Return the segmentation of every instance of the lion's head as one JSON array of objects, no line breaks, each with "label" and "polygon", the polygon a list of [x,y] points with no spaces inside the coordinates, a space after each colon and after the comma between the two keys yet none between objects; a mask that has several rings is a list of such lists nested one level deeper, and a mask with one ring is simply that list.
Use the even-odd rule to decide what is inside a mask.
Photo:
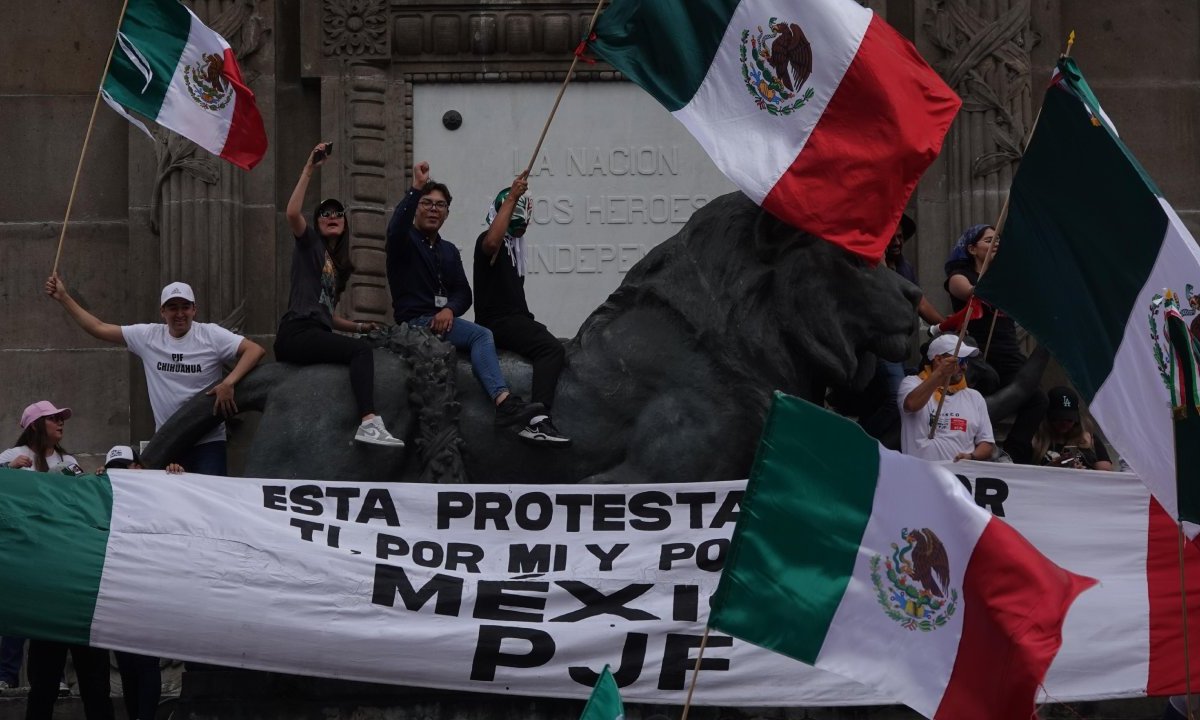
[{"label": "lion's head", "polygon": [[678,234],[652,251],[629,272],[619,289],[583,324],[580,337],[633,306],[651,303],[667,305],[692,331],[697,343],[737,376],[785,389],[810,387],[814,380],[829,385],[851,384],[867,352],[895,360],[903,359],[916,324],[915,308],[921,291],[882,265],[874,267],[841,248],[781,222],[738,192],[720,197],[698,211]]}]

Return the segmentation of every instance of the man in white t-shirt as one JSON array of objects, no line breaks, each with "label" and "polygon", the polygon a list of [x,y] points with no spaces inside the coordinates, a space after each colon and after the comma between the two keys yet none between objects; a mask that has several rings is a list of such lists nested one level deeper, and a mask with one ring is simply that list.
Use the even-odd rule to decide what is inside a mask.
[{"label": "man in white t-shirt", "polygon": [[[98,339],[125,346],[142,360],[157,431],[187,401],[203,390],[215,398],[213,412],[227,417],[237,412],[233,386],[266,355],[261,346],[216,324],[195,322],[196,304],[192,288],[184,282],[168,284],[161,293],[160,313],[165,323],[119,326],[103,322],[81,307],[68,293],[64,283],[55,273],[46,281],[45,292],[59,302],[84,330]],[[226,475],[226,429],[222,423],[181,457],[171,459],[192,472],[213,475]],[[233,365],[232,370],[222,378],[225,365]]]},{"label": "man in white t-shirt", "polygon": [[[966,386],[963,368],[966,358],[978,354],[978,349],[963,343],[955,356],[956,335],[942,335],[931,341],[927,353],[927,361],[919,375],[906,377],[901,382],[897,396],[901,412],[901,449],[903,453],[930,460],[990,460],[993,451],[994,437],[985,401],[979,392]],[[938,401],[943,391],[947,394],[939,415],[937,414]],[[929,430],[935,419],[937,413],[935,436],[929,439]]]}]

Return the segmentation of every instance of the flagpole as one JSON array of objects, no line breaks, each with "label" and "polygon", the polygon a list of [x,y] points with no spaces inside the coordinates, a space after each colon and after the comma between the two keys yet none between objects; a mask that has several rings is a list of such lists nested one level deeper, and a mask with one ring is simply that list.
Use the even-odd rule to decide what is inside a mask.
[{"label": "flagpole", "polygon": [[56,274],[61,256],[67,228],[84,160],[97,113],[103,90],[103,85],[109,69],[117,41],[116,34],[120,32],[120,27],[127,9],[129,0],[123,0],[112,45],[111,44],[94,102],[73,181],[59,239],[52,270],[52,275]]},{"label": "flagpole", "polygon": [[704,652],[710,632],[710,627],[706,626],[701,641],[689,688],[682,711],[680,720],[687,720],[693,695],[697,680]]},{"label": "flagpole", "polygon": [[[1006,196],[994,228],[995,238],[989,249],[975,284],[977,286],[989,267],[1000,239],[1003,227],[1008,215],[1011,197],[1011,189]],[[972,305],[976,300],[973,287],[972,294],[968,299],[963,321],[960,327],[954,352],[956,358],[963,342],[972,312]],[[943,384],[935,413],[931,420],[927,439],[933,439],[948,390],[949,378]],[[997,318],[997,310],[993,307],[993,316],[986,341],[982,353],[982,359],[986,360]],[[1038,112],[1025,139],[1024,147],[1027,147],[1040,120],[1043,107],[1039,106]],[[1068,36],[1066,49],[1061,57],[1068,57],[1075,41],[1075,33],[1073,29]]]},{"label": "flagpole", "polygon": [[590,38],[597,19],[605,0],[599,0],[590,21],[589,26],[584,38],[576,48],[572,62],[561,85],[549,115],[545,123],[528,164],[523,173],[524,176],[528,177],[537,158],[551,123],[556,113],[566,88],[570,81],[576,66],[584,51],[584,47]]},{"label": "flagpole", "polygon": [[1184,555],[1185,539],[1183,528],[1183,520],[1178,518],[1178,552],[1181,598],[1183,627],[1185,674],[1185,694],[1188,720],[1194,720],[1194,714],[1192,708],[1191,669],[1190,668],[1190,641],[1188,623],[1188,611]]}]

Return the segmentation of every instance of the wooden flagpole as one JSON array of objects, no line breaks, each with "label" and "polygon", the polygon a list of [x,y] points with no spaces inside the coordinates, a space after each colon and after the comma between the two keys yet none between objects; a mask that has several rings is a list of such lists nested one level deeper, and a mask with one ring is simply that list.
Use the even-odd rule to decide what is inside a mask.
[{"label": "wooden flagpole", "polygon": [[556,113],[567,86],[571,79],[584,47],[591,35],[597,19],[605,0],[599,0],[589,23],[588,29],[583,40],[575,51],[573,59],[560,88],[549,115],[545,123],[528,164],[522,175],[527,178],[537,157],[551,123]]},{"label": "wooden flagpole", "polygon": [[116,34],[120,32],[120,27],[127,9],[129,0],[124,0],[120,12],[112,45],[108,54],[94,102],[73,181],[59,239],[52,271],[52,275],[57,273],[70,216],[74,201],[83,164],[103,90],[104,80],[106,79],[117,42]]},{"label": "wooden flagpole", "polygon": [[680,720],[687,720],[694,691],[696,685],[701,664],[704,652],[710,632],[710,627],[706,626],[701,641],[689,688],[682,711]]},{"label": "wooden flagpole", "polygon": [[[1009,189],[995,225],[995,238],[988,251],[976,282],[976,286],[984,276],[994,256],[1009,211],[1011,196],[1011,188]],[[956,358],[960,349],[970,321],[973,303],[977,302],[974,290],[968,299],[964,314],[964,318],[959,330],[954,351]],[[927,439],[933,439],[948,390],[949,378],[944,382],[935,413],[931,419]],[[993,309],[993,318],[982,355],[986,359],[996,321],[996,313]],[[1040,120],[1041,106],[1026,137],[1024,145],[1027,147]],[[1068,57],[1075,40],[1075,33],[1072,29],[1068,37],[1066,49],[1061,57]]]},{"label": "wooden flagpole", "polygon": [[1180,582],[1184,648],[1185,674],[1185,691],[1187,714],[1187,720],[1195,720],[1192,703],[1191,673],[1190,664],[1190,639],[1189,632],[1184,550],[1185,546],[1185,535],[1183,529],[1183,522],[1182,518],[1177,518],[1178,546],[1178,558]]}]

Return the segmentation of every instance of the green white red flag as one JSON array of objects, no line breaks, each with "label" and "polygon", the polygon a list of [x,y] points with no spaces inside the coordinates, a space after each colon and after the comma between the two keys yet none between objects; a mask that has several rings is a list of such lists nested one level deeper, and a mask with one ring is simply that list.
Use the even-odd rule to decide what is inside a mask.
[{"label": "green white red flag", "polygon": [[1200,283],[1200,249],[1186,226],[1120,137],[1073,59],[1063,58],[1045,95],[1038,123],[1013,182],[1001,248],[977,287],[977,295],[1007,312],[1045,346],[1063,366],[1109,440],[1172,517],[1183,521],[1189,538],[1200,532],[1200,416],[1196,411],[1180,411],[1187,366],[1177,364],[1193,353],[1185,332],[1173,343],[1169,330],[1190,318],[1194,335],[1200,297],[1193,292]]},{"label": "green white red flag", "polygon": [[246,86],[234,53],[225,39],[207,27],[186,7],[176,0],[130,0],[119,28],[109,68],[101,89],[106,103],[149,135],[144,125],[129,113],[137,113],[189,139],[210,152],[243,169],[251,169],[261,160],[267,149],[267,136],[252,91]]},{"label": "green white red flag", "polygon": [[897,699],[929,718],[1009,720],[1032,717],[1038,690],[1060,646],[1066,613],[1077,596],[1096,581],[1061,569],[1003,521],[975,504],[962,484],[946,467],[886,450],[850,421],[799,399],[776,393],[709,618],[710,626],[814,666],[857,681]]},{"label": "green white red flag", "polygon": [[599,19],[590,48],[657,99],[687,127],[720,169],[750,198],[784,221],[878,263],[899,222],[902,210],[922,173],[936,156],[961,101],[906,40],[871,11],[850,0],[613,0]]}]

